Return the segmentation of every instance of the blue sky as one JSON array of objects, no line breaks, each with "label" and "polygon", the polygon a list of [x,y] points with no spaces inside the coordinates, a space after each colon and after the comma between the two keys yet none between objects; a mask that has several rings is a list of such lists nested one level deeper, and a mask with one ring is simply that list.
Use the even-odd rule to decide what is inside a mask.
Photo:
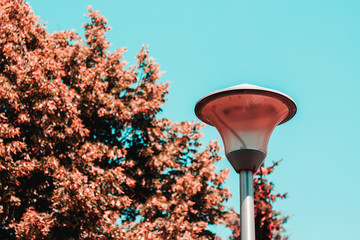
[{"label": "blue sky", "polygon": [[[171,81],[169,100],[160,116],[179,121],[191,121],[197,119],[193,110],[197,99],[212,91],[243,83],[249,83],[282,91],[292,97],[298,105],[298,113],[292,120],[276,128],[270,140],[266,161],[268,165],[274,160],[284,159],[271,177],[277,192],[288,192],[290,198],[276,202],[275,208],[292,217],[286,225],[291,240],[343,239],[357,240],[360,190],[358,180],[360,162],[357,154],[360,131],[360,93],[360,1],[306,0],[206,1],[202,0],[182,1],[162,0],[142,1],[108,0],[104,1],[66,0],[59,1],[29,0],[35,12],[47,25],[50,32],[69,29],[82,33],[81,26],[85,21],[86,6],[91,5],[105,15],[112,29],[107,35],[113,50],[120,47],[128,47],[125,57],[131,64],[143,43],[149,45],[150,53],[160,64],[165,73],[162,80]],[[234,195],[229,204],[239,210],[238,175],[232,169],[226,184]],[[221,137],[213,127],[206,127],[203,131],[205,135],[204,142]],[[222,228],[215,229],[226,240],[229,233]],[[225,158],[218,166],[222,168],[231,167]]]}]

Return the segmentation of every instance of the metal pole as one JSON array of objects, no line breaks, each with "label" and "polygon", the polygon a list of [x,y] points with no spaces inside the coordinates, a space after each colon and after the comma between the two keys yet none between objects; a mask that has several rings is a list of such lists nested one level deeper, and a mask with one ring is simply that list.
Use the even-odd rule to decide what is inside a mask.
[{"label": "metal pole", "polygon": [[240,180],[240,214],[241,236],[241,240],[255,240],[255,226],[254,211],[253,188],[253,172],[248,170],[243,170],[239,172]]}]

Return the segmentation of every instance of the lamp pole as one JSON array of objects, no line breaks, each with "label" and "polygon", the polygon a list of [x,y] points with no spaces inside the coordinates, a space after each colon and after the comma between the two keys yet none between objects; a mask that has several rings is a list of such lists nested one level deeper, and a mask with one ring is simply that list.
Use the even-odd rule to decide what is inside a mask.
[{"label": "lamp pole", "polygon": [[236,172],[239,173],[240,183],[240,210],[241,240],[255,240],[254,198],[253,181],[253,175],[261,165],[267,154],[267,147],[270,136],[275,127],[290,120],[295,114],[297,109],[295,102],[290,97],[283,93],[275,90],[270,89],[247,84],[242,84],[236,86],[216,91],[205,96],[198,101],[195,107],[195,112],[198,118],[208,124],[216,127],[220,134],[224,143],[226,156]]},{"label": "lamp pole", "polygon": [[254,201],[253,196],[254,198],[253,183],[253,172],[249,170],[241,170],[239,174],[240,182],[240,208],[241,236],[241,240],[255,240],[255,230],[254,209]]}]

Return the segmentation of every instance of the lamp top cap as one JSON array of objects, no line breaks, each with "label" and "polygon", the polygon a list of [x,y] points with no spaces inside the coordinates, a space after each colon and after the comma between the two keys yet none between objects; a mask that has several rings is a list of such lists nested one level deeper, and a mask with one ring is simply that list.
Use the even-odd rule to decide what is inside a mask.
[{"label": "lamp top cap", "polygon": [[236,85],[234,86],[215,91],[208,94],[201,98],[196,104],[195,109],[195,113],[198,118],[203,121],[210,125],[214,125],[212,123],[207,121],[202,115],[202,110],[205,105],[213,100],[223,97],[231,95],[240,94],[250,94],[266,96],[276,98],[282,102],[288,107],[289,111],[288,115],[279,123],[279,125],[286,122],[292,118],[295,114],[297,110],[297,107],[295,102],[292,98],[285,94],[279,91],[250,84],[245,83],[245,84]]}]

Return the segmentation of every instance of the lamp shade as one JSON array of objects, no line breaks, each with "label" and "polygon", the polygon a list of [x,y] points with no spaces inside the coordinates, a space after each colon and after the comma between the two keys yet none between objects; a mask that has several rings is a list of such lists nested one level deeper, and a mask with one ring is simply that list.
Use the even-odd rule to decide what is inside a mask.
[{"label": "lamp shade", "polygon": [[281,124],[291,119],[296,114],[296,104],[290,97],[278,91],[248,84],[239,85],[213,92],[205,96],[198,101],[195,107],[195,112],[198,118],[208,124],[216,127],[220,134],[224,143],[226,156],[237,172],[241,170],[249,170],[256,171],[264,159],[267,153],[267,147],[270,136],[276,126]]}]

